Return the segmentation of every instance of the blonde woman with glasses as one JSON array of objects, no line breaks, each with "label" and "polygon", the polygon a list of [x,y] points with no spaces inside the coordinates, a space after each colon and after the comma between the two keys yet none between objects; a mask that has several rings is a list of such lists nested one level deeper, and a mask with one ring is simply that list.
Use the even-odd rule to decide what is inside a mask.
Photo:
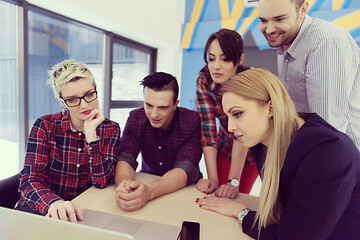
[{"label": "blonde woman with glasses", "polygon": [[21,172],[19,191],[21,195],[15,209],[43,215],[52,218],[73,222],[84,219],[81,209],[69,201],[93,185],[102,189],[113,182],[114,173],[120,140],[120,128],[118,124],[105,118],[99,108],[95,81],[93,75],[85,65],[72,60],[66,60],[56,65],[51,71],[48,82],[53,89],[56,98],[64,108],[62,112],[44,116],[37,119],[30,132],[25,158],[24,167]]},{"label": "blonde woman with glasses", "polygon": [[355,145],[350,138],[330,125],[315,113],[297,114],[292,101],[278,78],[267,70],[261,69],[250,69],[237,75],[224,84],[221,90],[223,94],[222,105],[229,119],[228,128],[243,145],[250,148],[254,156],[258,170],[263,181],[257,211],[248,208],[239,201],[213,197],[209,197],[195,200],[201,208],[213,211],[239,219],[242,223],[243,232],[256,239],[317,239],[357,239],[360,227],[360,154]]}]

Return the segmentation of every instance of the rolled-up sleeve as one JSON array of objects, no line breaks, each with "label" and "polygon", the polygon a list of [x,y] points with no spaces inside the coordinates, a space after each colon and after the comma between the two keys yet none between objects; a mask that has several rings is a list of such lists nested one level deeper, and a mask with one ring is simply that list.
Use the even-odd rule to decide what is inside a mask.
[{"label": "rolled-up sleeve", "polygon": [[196,118],[192,121],[192,126],[186,128],[185,130],[189,132],[188,137],[183,143],[179,149],[174,167],[183,169],[186,173],[188,178],[187,183],[190,184],[195,183],[202,175],[199,169],[198,165],[202,154],[201,141],[200,119],[196,114]]},{"label": "rolled-up sleeve", "polygon": [[52,203],[63,198],[54,193],[46,184],[44,184],[49,163],[49,157],[47,151],[48,139],[45,125],[43,120],[39,119],[34,124],[31,130],[27,146],[27,150],[25,158],[24,167],[20,174],[20,180],[19,191],[23,199],[30,207],[35,209],[44,215],[46,214],[49,207]]},{"label": "rolled-up sleeve", "polygon": [[90,143],[86,143],[86,147],[88,152],[89,164],[89,171],[92,183],[95,187],[99,188],[103,188],[108,185],[113,183],[114,174],[115,166],[117,162],[117,155],[119,151],[120,137],[120,126],[116,123],[112,123],[110,124],[104,125],[102,129],[98,131],[99,139]]},{"label": "rolled-up sleeve", "polygon": [[140,151],[140,144],[135,135],[133,131],[134,128],[131,113],[126,123],[121,140],[120,144],[120,148],[119,150],[120,152],[118,156],[118,161],[124,161],[128,163],[135,171],[138,165],[138,164],[136,159]]},{"label": "rolled-up sleeve", "polygon": [[204,146],[211,146],[216,147],[217,141],[217,128],[216,123],[215,112],[210,95],[209,96],[210,91],[209,84],[206,80],[204,74],[200,73],[197,79],[196,86],[196,102],[199,115],[201,123],[201,144],[204,148]]}]

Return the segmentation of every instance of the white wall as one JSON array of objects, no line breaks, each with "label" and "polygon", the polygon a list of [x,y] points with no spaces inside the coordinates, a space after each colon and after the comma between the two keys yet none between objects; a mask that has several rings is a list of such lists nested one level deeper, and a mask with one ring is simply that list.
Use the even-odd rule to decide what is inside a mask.
[{"label": "white wall", "polygon": [[180,47],[181,29],[181,25],[184,21],[185,4],[185,0],[50,0],[28,0],[29,3],[49,10],[71,18],[114,33],[158,49],[157,71],[162,71],[170,73],[176,76],[180,82],[181,77],[181,72],[182,52]]}]

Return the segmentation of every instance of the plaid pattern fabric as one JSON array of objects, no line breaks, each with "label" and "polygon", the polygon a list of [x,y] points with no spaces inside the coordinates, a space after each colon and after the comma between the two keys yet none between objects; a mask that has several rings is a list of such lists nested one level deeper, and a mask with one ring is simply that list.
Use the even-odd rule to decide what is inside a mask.
[{"label": "plaid pattern fabric", "polygon": [[202,152],[200,140],[201,131],[200,130],[200,121],[197,112],[189,110],[184,108],[178,107],[175,111],[172,122],[167,130],[156,129],[152,127],[145,113],[144,108],[137,109],[130,112],[123,134],[120,146],[120,155],[119,160],[128,162],[133,168],[137,167],[136,159],[140,151],[142,156],[142,167],[141,172],[153,174],[161,176],[176,167],[184,170],[187,174],[189,184],[197,181],[201,175],[198,165],[201,158]]},{"label": "plaid pattern fabric", "polygon": [[71,130],[69,112],[65,111],[60,113],[45,116],[37,119],[32,128],[29,137],[23,170],[21,172],[19,191],[21,195],[20,199],[16,205],[21,206],[28,205],[43,214],[47,213],[49,205],[58,200],[71,200],[91,186],[102,188],[113,182],[114,172],[120,139],[120,128],[118,124],[107,119],[104,120],[96,129],[99,139],[87,144],[85,136],[82,132],[75,132]]},{"label": "plaid pattern fabric", "polygon": [[[200,72],[196,83],[196,101],[199,114],[201,122],[201,133],[202,131],[201,142],[202,146],[212,146],[218,149],[217,151],[231,161],[232,146],[232,142],[234,137],[232,133],[228,132],[228,119],[226,115],[223,111],[222,104],[222,96],[220,92],[220,85],[207,78],[203,72]],[[249,153],[246,160],[246,163],[254,163],[254,159]],[[217,132],[217,129],[216,118],[219,122],[219,128]]]}]

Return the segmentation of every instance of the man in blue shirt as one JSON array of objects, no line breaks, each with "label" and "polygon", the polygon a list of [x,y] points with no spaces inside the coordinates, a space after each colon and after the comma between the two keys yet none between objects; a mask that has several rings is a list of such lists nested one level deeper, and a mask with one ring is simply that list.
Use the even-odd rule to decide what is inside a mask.
[{"label": "man in blue shirt", "polygon": [[309,4],[303,0],[259,0],[259,7],[260,29],[268,42],[269,46],[274,47],[278,55],[278,68],[279,76],[289,93],[298,112],[315,112],[328,122],[339,130],[349,135],[360,150],[360,74],[359,68],[360,62],[360,51],[358,45],[346,30],[335,24],[319,19],[311,17],[307,15]]},{"label": "man in blue shirt", "polygon": [[[178,107],[178,94],[179,88],[176,79],[171,75],[166,73],[158,72],[145,77],[141,83],[144,88],[143,92],[144,96],[144,107],[130,112],[123,134],[120,145],[120,152],[116,169],[115,182],[117,186],[115,198],[118,206],[123,210],[128,211],[133,211],[142,207],[146,202],[155,198],[177,190],[182,188],[189,184],[195,183],[202,176],[198,164],[202,155],[201,140],[200,120],[197,112]],[[138,164],[136,159],[140,151],[142,158],[142,165],[141,172],[162,176],[160,179],[149,184],[145,184],[135,180],[135,171]]]}]

